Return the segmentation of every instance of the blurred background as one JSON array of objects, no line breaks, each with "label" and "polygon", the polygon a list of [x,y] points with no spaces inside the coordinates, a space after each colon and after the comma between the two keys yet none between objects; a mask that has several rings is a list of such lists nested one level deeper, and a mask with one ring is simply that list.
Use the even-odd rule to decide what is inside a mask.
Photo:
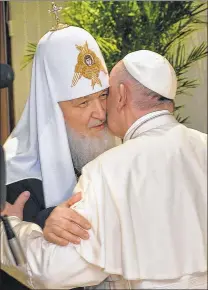
[{"label": "blurred background", "polygon": [[[99,44],[106,60],[109,71],[115,63],[131,51],[142,49],[149,49],[164,55],[174,65],[179,81],[175,114],[179,121],[190,127],[207,133],[207,1],[69,1],[56,1],[57,6],[64,7],[60,13],[61,21],[71,25],[83,27],[95,37]],[[0,1],[0,35],[1,41],[0,62],[10,64],[15,71],[15,80],[11,88],[1,90],[1,144],[5,141],[19,119],[24,108],[26,100],[29,96],[32,61],[38,41],[55,23],[54,18],[48,11],[51,7],[51,1],[30,1]]]}]

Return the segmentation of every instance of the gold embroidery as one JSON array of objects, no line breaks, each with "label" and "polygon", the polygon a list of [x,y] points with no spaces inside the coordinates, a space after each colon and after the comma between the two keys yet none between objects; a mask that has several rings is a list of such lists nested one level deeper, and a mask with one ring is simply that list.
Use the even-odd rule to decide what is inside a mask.
[{"label": "gold embroidery", "polygon": [[77,63],[75,67],[75,71],[74,76],[72,82],[72,87],[76,85],[82,76],[86,78],[91,80],[91,84],[93,88],[93,90],[96,83],[102,87],[101,80],[100,82],[99,75],[100,71],[103,71],[106,75],[107,73],[100,60],[93,51],[88,48],[87,40],[86,43],[82,46],[80,46],[76,45],[76,47],[80,52],[77,58]]},{"label": "gold embroidery", "polygon": [[63,29],[69,27],[67,24],[64,24],[60,23],[59,15],[58,14],[62,9],[62,7],[58,7],[54,2],[50,3],[52,4],[52,9],[47,11],[52,14],[52,13],[54,14],[56,23],[55,26],[50,29],[50,31],[54,31]]}]

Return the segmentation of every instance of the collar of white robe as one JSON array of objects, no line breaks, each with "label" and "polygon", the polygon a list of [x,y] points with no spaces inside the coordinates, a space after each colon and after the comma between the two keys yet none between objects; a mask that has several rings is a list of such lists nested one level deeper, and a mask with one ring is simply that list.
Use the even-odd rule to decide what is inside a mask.
[{"label": "collar of white robe", "polygon": [[[140,129],[140,133],[144,132],[148,128],[144,128],[144,125],[148,122],[159,117],[164,116],[170,116],[171,118],[170,120],[173,122],[177,122],[170,112],[167,110],[160,110],[162,111],[158,111],[147,114],[144,116],[135,121],[130,128],[129,128],[124,137],[124,142],[134,138],[137,137],[134,135],[138,135],[138,130]],[[154,127],[154,125],[149,126],[152,127]],[[159,123],[157,126],[158,126],[161,124]],[[135,134],[136,132],[137,134]]]}]

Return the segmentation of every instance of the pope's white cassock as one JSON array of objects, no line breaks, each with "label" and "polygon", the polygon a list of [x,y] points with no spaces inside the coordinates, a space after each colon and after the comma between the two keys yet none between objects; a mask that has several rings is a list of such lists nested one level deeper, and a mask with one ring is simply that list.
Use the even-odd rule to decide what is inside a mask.
[{"label": "pope's white cassock", "polygon": [[206,255],[207,245],[206,236],[207,220],[206,216],[207,144],[207,135],[188,128],[181,124],[167,111],[158,111],[147,115],[139,119],[130,127],[125,136],[123,144],[106,152],[85,166],[80,179],[75,190],[83,192],[83,199],[74,206],[75,210],[85,216],[92,224],[89,241],[82,241],[80,245],[57,246],[44,240],[42,231],[37,225],[23,222],[16,217],[9,218],[12,225],[26,255],[27,263],[21,267],[16,267],[7,245],[3,228],[1,228],[1,261],[3,269],[31,288],[68,289],[80,286],[88,286],[101,284],[96,289],[138,289],[142,288],[153,289],[206,289],[206,276],[207,266]]}]

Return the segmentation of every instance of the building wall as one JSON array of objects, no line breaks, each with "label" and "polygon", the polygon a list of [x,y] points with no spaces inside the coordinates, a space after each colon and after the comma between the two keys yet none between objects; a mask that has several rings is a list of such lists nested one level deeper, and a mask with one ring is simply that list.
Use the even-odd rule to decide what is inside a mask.
[{"label": "building wall", "polygon": [[[12,20],[11,24],[12,44],[12,48],[13,66],[16,76],[14,84],[15,114],[16,123],[19,119],[28,96],[30,87],[31,65],[28,66],[22,70],[20,70],[22,59],[28,42],[33,42],[37,43],[40,38],[52,27],[53,17],[48,12],[51,6],[51,2],[47,1],[11,1],[11,14]],[[190,117],[188,126],[207,133],[207,59],[203,59],[192,66],[187,75],[191,78],[198,78],[199,86],[195,89],[191,90],[192,96],[178,96],[176,101],[177,105],[181,104],[185,104],[185,108],[181,111],[181,115],[185,117],[188,116]],[[187,41],[187,47],[189,50],[194,46],[202,41],[207,41],[207,29],[205,26],[203,29],[193,34]],[[57,1],[59,6],[63,6],[63,1]]]},{"label": "building wall", "polygon": [[[187,75],[189,79],[197,79],[199,85],[194,89],[186,90],[192,95],[185,95],[177,97],[176,102],[179,105],[185,105],[183,110],[181,110],[181,116],[185,117],[189,116],[189,121],[187,125],[189,127],[207,133],[207,96],[208,98],[207,91],[207,57],[206,57],[192,65],[188,71]],[[195,32],[188,38],[186,48],[189,53],[194,46],[201,44],[204,40],[207,44],[207,27],[203,25],[203,28]],[[208,15],[202,15],[202,18],[206,20]]]},{"label": "building wall", "polygon": [[[11,13],[11,17],[10,32],[12,36],[12,52],[13,68],[15,72],[14,91],[14,97],[15,119],[16,123],[19,119],[23,110],[27,98],[29,94],[30,87],[30,83],[31,71],[32,63],[22,70],[21,69],[21,64],[28,42],[37,43],[42,36],[53,26],[54,22],[54,17],[49,14],[48,11],[51,7],[51,1],[30,1],[27,0],[23,1],[10,1]],[[57,1],[58,6],[62,5],[64,1]]]}]

